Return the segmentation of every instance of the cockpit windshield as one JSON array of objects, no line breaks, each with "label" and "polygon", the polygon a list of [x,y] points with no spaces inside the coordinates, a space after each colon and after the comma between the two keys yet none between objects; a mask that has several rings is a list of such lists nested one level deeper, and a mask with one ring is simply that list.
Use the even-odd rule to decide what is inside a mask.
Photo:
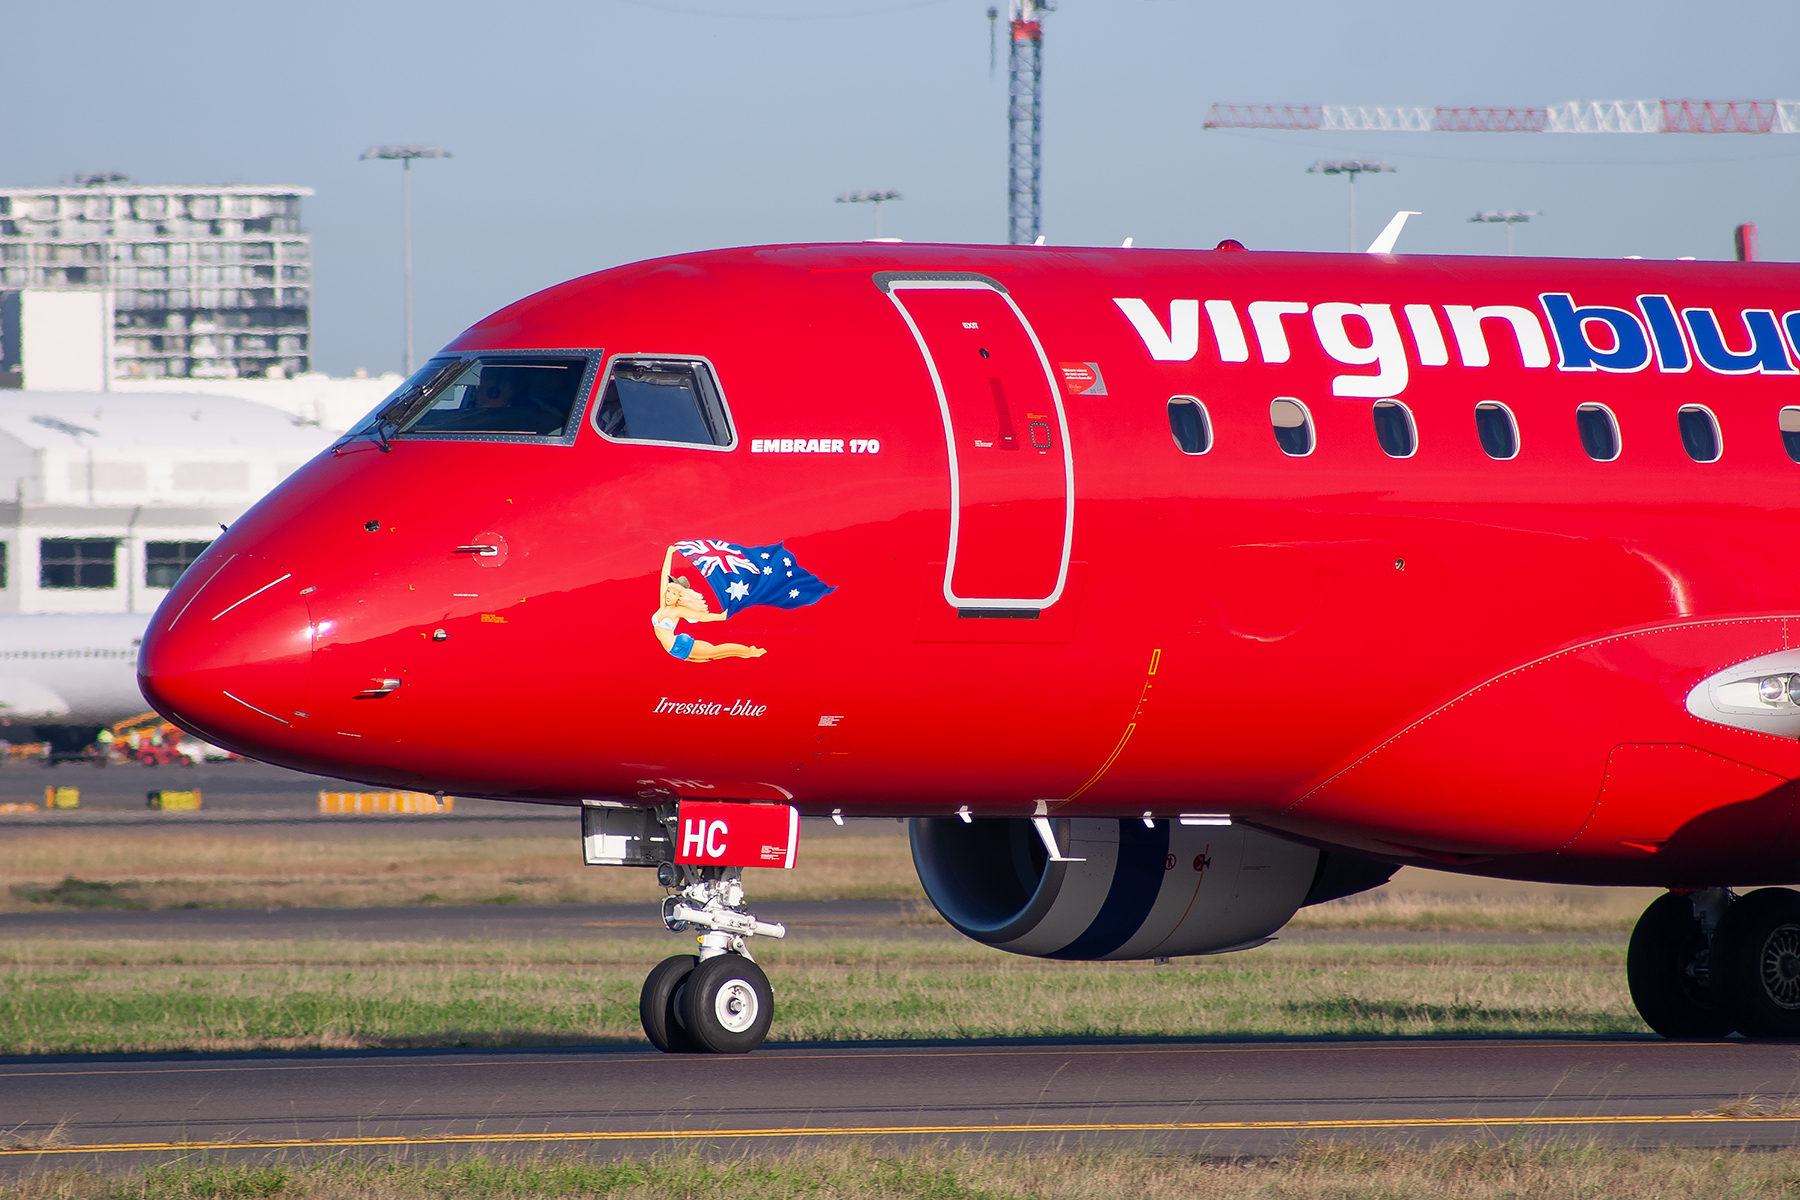
[{"label": "cockpit windshield", "polygon": [[573,432],[572,414],[576,413],[593,361],[588,355],[526,354],[507,353],[435,358],[418,371],[348,435],[372,435],[385,442],[390,437],[453,435],[503,435],[560,439]]},{"label": "cockpit windshield", "polygon": [[447,373],[443,382],[430,391],[429,403],[410,416],[398,433],[506,433],[543,436],[563,434],[588,365],[586,358],[528,358],[508,357],[465,360],[460,371]]}]

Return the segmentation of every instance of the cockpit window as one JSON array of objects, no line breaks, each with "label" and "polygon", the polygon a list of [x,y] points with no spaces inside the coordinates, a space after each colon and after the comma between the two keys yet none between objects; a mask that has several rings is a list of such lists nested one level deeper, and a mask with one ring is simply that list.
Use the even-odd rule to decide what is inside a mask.
[{"label": "cockpit window", "polygon": [[552,439],[571,442],[597,354],[493,352],[473,355],[441,356],[429,361],[346,436],[371,436],[385,445],[389,437],[431,437],[465,435],[477,440]]},{"label": "cockpit window", "polygon": [[596,417],[596,426],[604,436],[615,440],[729,449],[736,441],[723,399],[708,365],[698,360],[651,358],[615,358]]},{"label": "cockpit window", "polygon": [[460,371],[446,373],[445,379],[430,391],[429,402],[412,414],[401,426],[399,433],[500,433],[552,437],[564,433],[589,362],[585,358],[483,357],[463,361]]}]

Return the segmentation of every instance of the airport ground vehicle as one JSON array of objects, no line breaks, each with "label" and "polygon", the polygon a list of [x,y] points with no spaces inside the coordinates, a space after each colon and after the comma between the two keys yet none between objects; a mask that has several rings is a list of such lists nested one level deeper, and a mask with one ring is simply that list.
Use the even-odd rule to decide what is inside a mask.
[{"label": "airport ground vehicle", "polygon": [[96,748],[102,761],[137,762],[145,766],[174,765],[191,766],[206,760],[223,760],[232,756],[229,752],[196,739],[158,714],[152,712],[115,723],[106,731],[108,735]]},{"label": "airport ground vehicle", "polygon": [[[669,926],[705,929],[697,963],[671,959],[645,984],[644,1024],[668,1048],[749,1049],[766,1029],[769,988],[747,956],[751,938],[779,933],[746,910],[738,868],[792,847],[719,832],[782,811],[911,817],[914,855],[932,902],[969,937],[1022,954],[1086,959],[1171,957],[1255,946],[1305,904],[1377,885],[1403,862],[1511,878],[1665,886],[1632,940],[1630,984],[1649,1024],[1668,1035],[1800,1035],[1800,896],[1779,886],[1800,881],[1800,577],[1786,548],[1800,530],[1800,270],[1781,265],[857,244],[768,247],[688,255],[602,271],[521,300],[468,329],[359,426],[230,527],[173,589],[147,631],[139,681],[160,712],[197,735],[273,762],[385,786],[591,808],[590,859],[653,866],[670,889]],[[471,696],[516,728],[594,731],[540,741],[531,757],[467,732]]]}]

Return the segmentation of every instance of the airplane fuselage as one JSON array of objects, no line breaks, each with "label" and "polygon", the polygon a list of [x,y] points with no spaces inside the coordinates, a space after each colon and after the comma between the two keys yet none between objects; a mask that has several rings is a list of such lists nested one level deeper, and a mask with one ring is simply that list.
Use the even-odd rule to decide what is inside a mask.
[{"label": "airplane fuselage", "polygon": [[[1203,813],[1371,858],[1522,877],[1673,885],[1800,880],[1799,747],[1779,702],[1745,720],[1689,702],[1720,671],[1795,647],[1800,632],[1797,414],[1796,271],[1771,265],[870,245],[773,247],[690,255],[602,271],[519,301],[463,333],[442,357],[528,351],[580,378],[568,424],[551,433],[363,428],[295,474],[214,543],[156,615],[140,671],[160,711],[208,740],[289,767],[406,788],[560,804],[601,797],[646,805],[681,796],[789,802],[811,815],[1139,817]],[[695,379],[697,434],[647,425],[632,397]]]}]

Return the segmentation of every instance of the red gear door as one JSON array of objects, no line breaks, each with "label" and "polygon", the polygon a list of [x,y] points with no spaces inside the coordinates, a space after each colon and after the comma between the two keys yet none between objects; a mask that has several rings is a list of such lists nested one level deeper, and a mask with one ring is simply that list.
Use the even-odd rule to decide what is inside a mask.
[{"label": "red gear door", "polygon": [[951,488],[951,523],[944,584],[945,600],[960,610],[997,610],[994,615],[1032,615],[1056,602],[1066,582],[1073,524],[1072,459],[1063,409],[1049,367],[1034,333],[1001,284],[981,276],[883,276],[879,280],[913,331],[933,380],[946,430]]}]

